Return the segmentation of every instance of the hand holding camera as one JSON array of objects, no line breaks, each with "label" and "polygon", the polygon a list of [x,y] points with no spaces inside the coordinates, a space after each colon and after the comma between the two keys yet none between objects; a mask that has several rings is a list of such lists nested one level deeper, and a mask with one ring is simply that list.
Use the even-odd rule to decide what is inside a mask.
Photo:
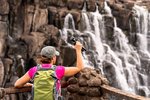
[{"label": "hand holding camera", "polygon": [[81,43],[77,41],[73,36],[71,39],[71,40],[74,46],[75,45],[77,48],[79,44],[80,45],[81,45],[82,48],[81,49],[82,53],[83,51],[87,51],[86,50],[82,45]]}]

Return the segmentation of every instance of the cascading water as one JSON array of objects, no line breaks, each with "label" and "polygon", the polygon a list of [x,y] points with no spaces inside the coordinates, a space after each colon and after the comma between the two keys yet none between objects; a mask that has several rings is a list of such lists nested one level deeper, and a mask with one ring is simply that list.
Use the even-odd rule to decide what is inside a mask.
[{"label": "cascading water", "polygon": [[[68,14],[67,14],[66,18],[65,16],[64,26],[62,30],[60,30],[61,37],[65,42],[68,46],[73,46],[71,44],[67,42],[69,39],[70,38],[73,36],[74,38],[74,35],[79,36],[83,34],[77,30],[76,31],[75,24],[73,18],[73,17],[70,13]],[[87,67],[94,66],[91,61],[90,63],[89,60],[87,56],[87,55],[84,54],[84,51],[83,53],[84,61],[84,65],[89,66]],[[84,42],[82,39],[82,37],[78,37],[78,40],[82,41],[80,42],[84,44],[83,42]],[[87,18],[86,17],[87,17],[85,14],[85,18],[84,20],[89,19]],[[83,15],[84,17],[84,14]]]},{"label": "cascading water", "polygon": [[98,10],[98,6],[95,7],[97,7],[96,12],[93,13],[93,11],[91,14],[93,18],[92,17],[93,21],[92,20],[93,23],[92,24],[94,28],[94,31],[93,29],[95,37],[96,45],[99,45],[97,46],[96,47],[96,52],[97,52],[99,57],[101,58],[104,52],[103,45],[101,39],[101,33],[102,35],[101,29],[104,29],[103,25],[102,16],[99,12]]},{"label": "cascading water", "polygon": [[[149,31],[149,24],[150,22],[148,21],[149,19],[149,14],[147,9],[146,8],[135,5],[134,4],[133,11],[133,19],[136,21],[132,22],[131,20],[131,23],[135,23],[135,26],[131,27],[132,32],[131,30],[130,34],[135,34],[137,38],[137,48],[138,46],[137,50],[139,55],[141,59],[145,59],[149,60],[150,58],[150,53],[148,51],[147,39],[147,35]],[[140,90],[144,91],[144,95],[146,96],[150,96],[150,91],[148,87],[149,86],[148,83],[148,77],[145,72],[139,70],[138,74],[139,76],[139,81],[141,78],[142,82],[141,81],[139,85],[138,86],[138,90]],[[144,66],[143,68],[141,64],[140,63],[140,68],[143,69],[144,69]],[[133,27],[135,27],[135,29],[133,32]]]},{"label": "cascading water", "polygon": [[104,9],[105,13],[109,16],[112,16],[111,10],[109,6],[107,4],[107,0],[105,0],[104,3]]},{"label": "cascading water", "polygon": [[[148,10],[142,7],[136,5],[135,4],[133,8],[134,18],[133,18],[135,21],[135,26],[136,28],[135,33],[137,37],[137,42],[138,46],[137,44],[140,53],[142,54],[140,55],[144,55],[148,57],[146,58],[150,58],[150,55],[148,51],[147,42],[148,27],[149,23],[148,25],[148,14],[149,16]],[[131,28],[132,30],[132,27]]]},{"label": "cascading water", "polygon": [[75,31],[75,24],[73,18],[73,16],[69,13],[65,18],[64,24],[64,28],[62,30],[58,30],[60,31],[61,38],[65,41],[63,42],[67,43],[68,37],[68,36],[67,32],[70,31],[71,31],[72,35],[75,33],[72,31]]},{"label": "cascading water", "polygon": [[91,28],[88,16],[86,13],[86,3],[85,1],[82,11],[82,18],[83,22],[82,20],[83,24],[82,24],[85,28],[84,29],[88,31],[91,31]]},{"label": "cascading water", "polygon": [[[102,38],[102,35],[105,34],[105,29],[103,15],[100,14],[97,7],[95,12],[88,12],[87,13],[85,4],[82,11],[81,23],[79,27],[79,30],[76,30],[75,27],[72,15],[68,14],[65,19],[64,26],[64,27],[60,32],[62,36],[63,39],[67,42],[68,42],[69,35],[73,35],[71,36],[77,35],[79,39],[84,45],[84,47],[88,50],[85,52],[83,52],[83,58],[85,62],[85,66],[93,66],[93,67],[101,69],[102,73],[107,77],[111,85],[115,87],[129,92],[134,93],[140,94],[148,97],[150,96],[150,92],[148,86],[148,76],[145,74],[140,72],[142,68],[139,51],[141,51],[150,58],[149,53],[147,49],[147,41],[148,27],[149,23],[145,20],[148,19],[148,11],[144,9],[137,6],[136,5],[133,9],[136,13],[137,14],[134,19],[135,19],[136,25],[135,27],[137,28],[136,33],[135,33],[139,39],[136,41],[140,44],[137,49],[131,44],[126,36],[123,32],[117,25],[115,18],[114,19],[113,37],[115,38],[113,46],[107,44],[105,38]],[[106,6],[108,6],[104,9],[109,9],[109,17],[113,17],[111,13],[111,10],[107,4],[107,1],[105,5]],[[130,25],[131,29],[132,29],[132,24]]]}]

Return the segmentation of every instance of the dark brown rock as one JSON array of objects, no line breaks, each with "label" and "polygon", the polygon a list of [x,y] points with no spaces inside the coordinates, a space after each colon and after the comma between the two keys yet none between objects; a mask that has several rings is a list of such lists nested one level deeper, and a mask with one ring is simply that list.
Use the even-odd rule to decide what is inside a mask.
[{"label": "dark brown rock", "polygon": [[80,87],[79,92],[77,92],[81,95],[86,95],[87,93],[87,87]]},{"label": "dark brown rock", "polygon": [[102,97],[89,97],[88,100],[105,100],[107,99],[103,99]]},{"label": "dark brown rock", "polygon": [[77,78],[73,77],[72,77],[68,79],[67,83],[70,84],[76,84],[78,82]]},{"label": "dark brown rock", "polygon": [[49,1],[49,5],[52,5],[58,7],[65,7],[68,0],[56,0],[58,1],[54,0],[47,0]]},{"label": "dark brown rock", "polygon": [[68,13],[71,13],[73,17],[75,24],[77,30],[78,28],[78,26],[81,20],[81,11],[79,10],[72,10]]},{"label": "dark brown rock", "polygon": [[58,25],[59,27],[59,15],[56,13],[58,12],[56,7],[50,6],[48,8],[48,23],[50,24],[54,24],[55,26],[59,28]]},{"label": "dark brown rock", "polygon": [[68,91],[72,93],[75,93],[79,91],[79,86],[75,84],[71,84],[73,85],[69,85],[67,88]]},{"label": "dark brown rock", "polygon": [[81,74],[82,73],[78,73],[74,75],[74,77],[79,78]]},{"label": "dark brown rock", "polygon": [[97,87],[101,86],[101,82],[102,83],[100,79],[96,77],[93,78],[89,79],[91,80],[88,80],[87,84],[88,82],[88,86],[93,87]]},{"label": "dark brown rock", "polygon": [[87,91],[87,95],[92,97],[96,97],[101,96],[101,94],[99,88],[97,88],[91,87],[93,88],[88,88]]},{"label": "dark brown rock", "polygon": [[96,9],[96,0],[88,0],[87,3],[87,11],[89,11],[94,12]]},{"label": "dark brown rock", "polygon": [[103,76],[97,76],[97,79],[98,77],[101,81],[101,84],[105,84],[108,85],[109,83],[107,79]]},{"label": "dark brown rock", "polygon": [[92,70],[91,73],[92,76],[96,77],[97,75],[97,74],[96,70]]},{"label": "dark brown rock", "polygon": [[2,85],[4,78],[4,74],[5,76],[4,71],[4,66],[2,60],[0,58],[0,87],[2,87]]},{"label": "dark brown rock", "polygon": [[29,34],[32,28],[32,23],[34,15],[35,7],[32,5],[26,5],[25,14],[25,18],[24,22],[25,20],[24,25],[24,34]]},{"label": "dark brown rock", "polygon": [[8,27],[7,22],[4,22],[0,21],[0,57],[3,57],[5,54],[5,47],[6,49],[5,40],[6,39],[8,32]]},{"label": "dark brown rock", "polygon": [[33,30],[33,31],[37,31],[40,27],[40,26],[44,25],[48,23],[48,10],[46,9],[41,9],[37,8],[35,11],[35,13],[33,19],[33,28],[32,26]]},{"label": "dark brown rock", "polygon": [[90,72],[86,73],[84,73],[80,76],[88,80],[90,79]]},{"label": "dark brown rock", "polygon": [[40,27],[37,31],[43,33],[48,34],[46,35],[57,36],[59,32],[59,29],[53,25],[44,25]]},{"label": "dark brown rock", "polygon": [[86,67],[80,72],[87,73],[89,72],[93,69]]},{"label": "dark brown rock", "polygon": [[1,61],[3,61],[4,69],[5,77],[4,77],[2,86],[3,86],[8,82],[6,81],[10,80],[11,76],[9,76],[13,73],[12,70],[13,60],[9,58],[5,58]]},{"label": "dark brown rock", "polygon": [[84,2],[84,0],[68,0],[67,3],[68,10],[69,9],[80,9],[81,10],[83,6]]},{"label": "dark brown rock", "polygon": [[99,8],[99,12],[100,11],[104,8],[104,1],[106,0],[97,0],[97,4]]},{"label": "dark brown rock", "polygon": [[74,93],[70,95],[64,100],[88,100],[88,96],[82,96],[75,93]]},{"label": "dark brown rock", "polygon": [[[76,78],[78,81],[78,83],[74,84],[74,83],[69,85],[67,88],[68,90],[68,87],[71,91],[70,93],[70,90],[68,94],[67,94],[71,100],[77,100],[75,99],[80,100],[106,100],[108,99],[104,99],[102,95],[102,91],[100,91],[100,87],[102,84],[102,79],[104,80],[105,78],[99,73],[95,70],[90,68],[83,68]],[[77,98],[69,95],[77,95],[80,97],[78,98]],[[87,78],[86,78],[86,74],[87,74],[91,77]],[[78,92],[76,88],[80,89],[78,90]],[[73,79],[74,79],[74,77],[70,78]],[[79,86],[76,86],[77,85]]]},{"label": "dark brown rock", "polygon": [[36,54],[38,50],[39,52],[47,38],[46,37],[48,36],[43,33],[39,32],[31,32],[30,35],[23,35],[21,38],[25,43],[27,47],[23,48],[23,47],[21,48],[25,49],[21,51],[23,52],[24,51],[23,55],[24,54],[23,58],[24,57],[27,57],[25,56],[27,52],[26,53],[27,48],[29,53],[30,52],[29,58],[32,58],[34,54]]},{"label": "dark brown rock", "polygon": [[[76,61],[76,57],[75,52],[73,49],[73,48],[66,46],[61,46],[61,49],[60,47],[63,57],[62,55],[63,63],[65,66],[75,65]],[[65,53],[66,52],[68,53]]]},{"label": "dark brown rock", "polygon": [[0,15],[0,21],[7,22],[8,20],[8,16],[6,15]]},{"label": "dark brown rock", "polygon": [[79,86],[83,87],[81,86],[87,86],[88,84],[87,85],[87,80],[84,78],[79,78],[78,82],[79,80]]},{"label": "dark brown rock", "polygon": [[7,1],[8,0],[0,0],[0,15],[5,15],[9,13],[9,5]]},{"label": "dark brown rock", "polygon": [[69,12],[67,8],[60,8],[62,9],[58,9],[58,13],[57,17],[59,18],[59,28],[63,28],[64,24],[64,21],[65,17]]}]

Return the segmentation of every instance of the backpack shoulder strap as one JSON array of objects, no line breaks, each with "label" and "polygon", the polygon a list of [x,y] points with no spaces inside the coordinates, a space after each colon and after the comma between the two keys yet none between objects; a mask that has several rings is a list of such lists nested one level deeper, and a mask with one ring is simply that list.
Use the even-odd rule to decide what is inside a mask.
[{"label": "backpack shoulder strap", "polygon": [[38,71],[43,69],[41,64],[37,64],[36,68],[37,66],[37,69],[34,75],[31,80],[33,83],[34,81],[34,79]]},{"label": "backpack shoulder strap", "polygon": [[48,69],[55,71],[54,72],[53,74],[50,75],[56,80],[58,80],[56,73],[56,70],[57,66],[56,65],[52,65],[51,68]]},{"label": "backpack shoulder strap", "polygon": [[55,71],[57,67],[56,65],[52,65],[50,69],[54,70]]},{"label": "backpack shoulder strap", "polygon": [[[55,92],[54,92],[56,97],[54,98],[57,100],[65,100],[61,98],[63,98],[61,95],[61,86],[60,79],[57,78],[56,81],[58,86],[57,90],[55,86],[54,90],[55,88]],[[56,75],[56,71],[57,67],[56,65],[52,65],[51,68],[51,69],[55,71],[55,75]]]},{"label": "backpack shoulder strap", "polygon": [[37,71],[41,69],[42,69],[42,65],[41,64],[37,64]]}]

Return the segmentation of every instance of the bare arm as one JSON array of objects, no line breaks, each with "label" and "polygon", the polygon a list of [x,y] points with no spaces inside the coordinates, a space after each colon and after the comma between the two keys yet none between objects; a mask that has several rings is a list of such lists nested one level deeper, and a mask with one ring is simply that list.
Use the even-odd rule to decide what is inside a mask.
[{"label": "bare arm", "polygon": [[15,82],[14,86],[18,88],[26,86],[32,86],[32,84],[30,83],[26,83],[30,81],[30,76],[29,78],[28,72],[20,78]]},{"label": "bare arm", "polygon": [[72,76],[79,72],[79,70],[80,72],[83,67],[84,66],[82,56],[81,50],[82,48],[82,44],[81,43],[77,41],[75,46],[77,58],[76,67],[65,67],[65,76]]}]

